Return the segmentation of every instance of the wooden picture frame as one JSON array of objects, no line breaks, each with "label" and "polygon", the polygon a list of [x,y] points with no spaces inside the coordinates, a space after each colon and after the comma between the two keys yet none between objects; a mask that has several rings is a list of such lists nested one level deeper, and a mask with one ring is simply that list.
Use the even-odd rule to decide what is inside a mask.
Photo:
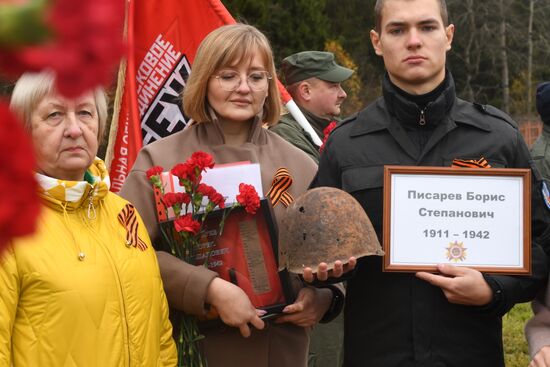
[{"label": "wooden picture frame", "polygon": [[531,178],[529,169],[499,169],[399,166],[384,166],[384,179],[383,247],[386,254],[384,260],[384,271],[411,272],[437,270],[437,264],[446,263],[474,268],[483,272],[519,275],[531,275]]}]

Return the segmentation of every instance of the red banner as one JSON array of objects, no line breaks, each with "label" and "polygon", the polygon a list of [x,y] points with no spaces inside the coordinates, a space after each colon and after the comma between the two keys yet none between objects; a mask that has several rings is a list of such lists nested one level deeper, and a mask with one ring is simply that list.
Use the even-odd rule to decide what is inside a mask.
[{"label": "red banner", "polygon": [[111,191],[119,191],[142,146],[183,129],[188,120],[181,108],[181,94],[188,76],[199,44],[208,33],[225,24],[236,23],[219,0],[159,0],[155,1],[137,0],[128,0],[127,19],[128,54],[125,70],[121,71],[122,77],[119,83],[115,108],[118,112],[113,119],[106,162],[110,165]]},{"label": "red banner", "polygon": [[[236,22],[219,0],[128,0],[126,29],[128,44],[128,53],[125,67],[121,68],[115,103],[115,112],[112,121],[106,160],[110,168],[111,191],[119,192],[142,146],[181,130],[186,126],[188,120],[181,106],[181,95],[198,47],[204,37],[213,30],[225,24],[232,24]],[[283,102],[297,120],[320,146],[321,142],[282,84],[277,80]]]}]

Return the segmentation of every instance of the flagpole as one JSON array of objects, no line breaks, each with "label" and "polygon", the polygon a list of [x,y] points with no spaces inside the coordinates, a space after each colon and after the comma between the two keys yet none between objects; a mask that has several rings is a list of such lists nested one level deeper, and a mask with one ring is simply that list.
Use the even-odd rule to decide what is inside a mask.
[{"label": "flagpole", "polygon": [[[118,125],[121,102],[125,85],[126,73],[126,59],[129,57],[130,53],[127,49],[126,55],[120,62],[117,77],[117,85],[113,105],[113,112],[109,126],[109,131],[106,151],[105,156],[105,163],[108,170],[111,171],[111,164],[114,158],[115,154],[117,136],[119,132]],[[122,37],[127,43],[128,36],[129,6],[129,2],[125,1],[125,17]]]},{"label": "flagpole", "polygon": [[305,131],[305,132],[309,134],[312,140],[316,145],[320,147],[323,143],[317,134],[313,129],[311,125],[307,120],[302,112],[292,98],[284,86],[283,86],[278,79],[277,82],[278,86],[281,93],[281,97],[285,106],[292,116]]}]

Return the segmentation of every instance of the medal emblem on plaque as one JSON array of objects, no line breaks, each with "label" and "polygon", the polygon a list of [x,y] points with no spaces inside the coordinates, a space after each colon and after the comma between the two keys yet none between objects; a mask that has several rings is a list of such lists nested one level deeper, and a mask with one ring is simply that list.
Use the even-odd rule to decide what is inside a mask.
[{"label": "medal emblem on plaque", "polygon": [[466,252],[467,248],[465,247],[464,246],[463,242],[454,241],[454,242],[449,243],[448,247],[446,247],[446,256],[448,260],[455,263],[464,261],[466,258],[467,253]]}]

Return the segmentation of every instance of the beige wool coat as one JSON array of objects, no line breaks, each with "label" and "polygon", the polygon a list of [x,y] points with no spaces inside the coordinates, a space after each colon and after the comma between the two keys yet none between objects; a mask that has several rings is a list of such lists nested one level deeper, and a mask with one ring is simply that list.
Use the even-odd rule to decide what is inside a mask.
[{"label": "beige wool coat", "polygon": [[[146,176],[146,170],[153,166],[161,166],[167,171],[177,163],[184,162],[194,152],[200,150],[211,154],[217,165],[241,161],[260,163],[263,190],[265,195],[271,186],[276,170],[281,167],[287,168],[290,172],[293,182],[288,192],[295,198],[305,192],[316,171],[316,165],[312,159],[277,135],[263,128],[259,121],[253,122],[247,142],[240,146],[226,145],[220,124],[216,121],[193,125],[182,131],[142,148],[120,194],[134,204],[139,211],[154,243],[160,241],[152,190]],[[266,329],[259,331],[254,329],[251,337],[244,339],[236,328],[226,327],[205,330],[205,352],[210,367],[226,367],[230,366],[249,367],[298,367],[307,365],[307,356],[310,328],[304,328],[289,324],[266,323]],[[216,274],[208,269],[187,264],[166,253],[157,252],[160,267],[166,294],[171,306],[195,315],[203,315],[206,311],[204,307],[207,288]],[[285,208],[281,203],[274,208],[276,220],[280,221]]]}]

